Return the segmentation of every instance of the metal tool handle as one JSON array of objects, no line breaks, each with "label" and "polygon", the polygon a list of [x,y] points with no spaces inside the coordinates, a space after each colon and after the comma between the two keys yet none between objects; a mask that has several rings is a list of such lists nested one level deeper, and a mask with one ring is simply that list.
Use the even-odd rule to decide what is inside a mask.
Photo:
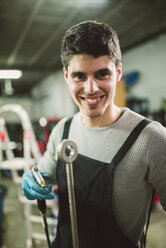
[{"label": "metal tool handle", "polygon": [[78,234],[77,221],[76,208],[75,197],[74,186],[73,169],[72,162],[76,159],[78,152],[76,144],[72,141],[66,139],[62,141],[58,147],[58,155],[59,159],[65,162],[66,164],[67,185],[68,189],[69,202],[70,216],[71,222],[72,238],[73,244],[73,248],[79,248]]},{"label": "metal tool handle", "polygon": [[38,184],[43,188],[45,188],[46,187],[46,183],[44,179],[40,173],[38,169],[37,164],[34,164],[31,169],[32,174]]}]

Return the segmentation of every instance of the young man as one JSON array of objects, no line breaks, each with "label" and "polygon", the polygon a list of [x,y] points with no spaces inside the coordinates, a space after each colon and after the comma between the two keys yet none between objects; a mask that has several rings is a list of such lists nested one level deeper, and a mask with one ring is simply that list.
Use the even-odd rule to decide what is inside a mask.
[{"label": "young man", "polygon": [[[61,55],[65,79],[74,102],[78,105],[80,111],[70,119],[65,118],[59,122],[51,134],[47,149],[39,165],[40,170],[49,174],[52,183],[57,183],[59,187],[58,191],[59,199],[59,214],[57,236],[52,247],[61,248],[68,248],[72,247],[71,229],[69,212],[65,165],[58,161],[56,149],[61,140],[68,138],[77,143],[79,155],[73,165],[79,242],[79,248],[104,248],[108,247],[119,248],[143,248],[145,239],[147,222],[154,189],[158,191],[162,206],[166,211],[166,129],[157,122],[147,120],[142,116],[126,108],[119,108],[114,102],[116,86],[122,76],[121,53],[118,38],[114,30],[106,24],[93,21],[86,21],[70,28],[66,33],[63,40]],[[48,199],[54,197],[50,192],[50,186],[42,190],[35,182],[30,172],[26,172],[22,179],[22,186],[23,192],[28,199]]]}]

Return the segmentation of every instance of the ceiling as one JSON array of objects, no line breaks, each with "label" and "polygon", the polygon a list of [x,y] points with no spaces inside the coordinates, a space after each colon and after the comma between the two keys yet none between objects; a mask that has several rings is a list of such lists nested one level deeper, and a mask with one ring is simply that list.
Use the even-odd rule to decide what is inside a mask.
[{"label": "ceiling", "polygon": [[[72,25],[85,20],[95,20],[105,22],[111,24],[118,34],[120,40],[121,48],[123,53],[138,45],[156,37],[162,33],[166,33],[166,0],[0,0],[0,69],[22,69],[23,75],[20,79],[12,80],[12,86],[14,89],[15,95],[19,96],[29,95],[33,86],[34,86],[51,73],[62,68],[60,57],[60,50],[62,38],[66,29]],[[5,80],[0,79],[0,96],[4,96],[7,94],[5,90]]]}]

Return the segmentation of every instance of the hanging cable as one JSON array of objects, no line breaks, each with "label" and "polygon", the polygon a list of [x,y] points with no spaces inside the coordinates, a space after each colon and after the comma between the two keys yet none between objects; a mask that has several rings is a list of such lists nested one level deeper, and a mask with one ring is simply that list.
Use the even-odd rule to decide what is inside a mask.
[{"label": "hanging cable", "polygon": [[51,243],[49,235],[47,220],[46,207],[46,201],[44,200],[40,200],[38,199],[37,201],[38,207],[40,211],[41,216],[43,221],[43,227],[45,231],[46,236],[48,245],[49,248],[51,248]]}]

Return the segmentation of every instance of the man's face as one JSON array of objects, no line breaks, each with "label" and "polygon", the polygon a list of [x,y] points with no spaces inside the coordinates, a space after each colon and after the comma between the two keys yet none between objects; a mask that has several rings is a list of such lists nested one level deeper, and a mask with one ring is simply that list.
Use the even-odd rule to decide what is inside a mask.
[{"label": "man's face", "polygon": [[78,55],[74,55],[70,61],[68,68],[64,69],[64,73],[65,79],[67,83],[72,97],[74,101],[78,106],[80,110],[83,120],[90,119],[98,118],[99,121],[104,117],[110,118],[112,112],[112,108],[114,105],[114,99],[117,81],[119,81],[121,77],[121,65],[117,69],[113,61],[107,56],[103,56],[96,58],[92,56],[85,54],[80,54]]}]

